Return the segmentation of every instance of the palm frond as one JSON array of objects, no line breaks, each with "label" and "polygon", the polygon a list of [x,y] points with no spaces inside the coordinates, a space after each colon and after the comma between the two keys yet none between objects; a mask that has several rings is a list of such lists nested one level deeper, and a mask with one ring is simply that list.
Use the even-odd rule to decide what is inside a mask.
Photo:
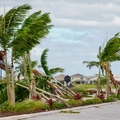
[{"label": "palm frond", "polygon": [[42,54],[40,59],[42,68],[43,68],[45,73],[47,74],[45,75],[49,75],[50,73],[49,74],[49,69],[47,65],[47,53],[49,50],[50,49],[45,49]]},{"label": "palm frond", "polygon": [[[16,36],[15,40],[13,40],[13,42],[9,45],[15,47],[13,48],[14,52],[14,56],[21,56],[32,49],[35,45],[40,44],[40,40],[43,38],[50,32],[49,29],[51,29],[52,25],[49,25],[49,24],[51,21],[49,15],[49,13],[44,13],[46,14],[41,15],[41,11],[39,11],[35,13],[30,16],[25,22],[24,24],[23,22],[23,26],[22,28],[18,30],[18,34]],[[17,55],[16,52],[17,51],[18,51],[19,49],[20,53],[17,53]],[[31,22],[30,23],[30,24],[27,23]]]},{"label": "palm frond", "polygon": [[94,66],[99,67],[99,62],[95,61],[83,61],[83,65],[84,63],[88,65],[86,66],[90,69]]},{"label": "palm frond", "polygon": [[27,11],[31,9],[31,6],[27,4],[25,4],[18,7],[15,7],[11,9],[6,13],[5,18],[5,28],[6,32],[10,35],[13,35],[14,32],[16,32],[16,29],[17,31],[19,24],[20,26],[25,18]]},{"label": "palm frond", "polygon": [[120,38],[116,36],[118,36],[119,35],[115,35],[116,37],[111,38],[107,43],[102,53],[101,57],[103,61],[112,61],[110,62],[120,60]]},{"label": "palm frond", "polygon": [[64,69],[62,68],[53,68],[49,70],[49,72],[52,76],[53,75],[59,72],[64,72]]}]

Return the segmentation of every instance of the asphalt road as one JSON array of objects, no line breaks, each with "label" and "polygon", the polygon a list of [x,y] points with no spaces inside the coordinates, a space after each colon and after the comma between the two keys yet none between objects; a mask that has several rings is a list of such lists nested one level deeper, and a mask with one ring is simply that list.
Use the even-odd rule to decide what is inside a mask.
[{"label": "asphalt road", "polygon": [[24,119],[21,120],[120,120],[120,103],[118,102],[114,103],[107,104],[97,105],[93,105],[93,106],[78,108],[72,110],[75,112],[80,112],[78,113],[59,113],[61,112],[54,113],[54,112],[49,114],[45,114],[38,116],[30,118]]}]

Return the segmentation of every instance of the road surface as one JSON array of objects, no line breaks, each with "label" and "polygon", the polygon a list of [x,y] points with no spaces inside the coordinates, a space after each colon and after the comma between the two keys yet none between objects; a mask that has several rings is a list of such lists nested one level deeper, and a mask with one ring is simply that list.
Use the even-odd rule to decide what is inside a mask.
[{"label": "road surface", "polygon": [[106,104],[94,105],[86,107],[78,108],[73,109],[74,112],[78,112],[76,113],[62,113],[58,112],[54,113],[54,112],[49,114],[45,114],[38,116],[30,118],[20,119],[23,120],[120,120],[120,102],[118,102],[114,103]]}]

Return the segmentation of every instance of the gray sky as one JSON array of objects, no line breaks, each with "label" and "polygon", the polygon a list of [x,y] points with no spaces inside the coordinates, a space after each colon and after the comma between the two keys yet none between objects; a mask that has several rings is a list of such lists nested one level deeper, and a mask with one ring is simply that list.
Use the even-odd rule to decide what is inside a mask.
[{"label": "gray sky", "polygon": [[[33,60],[38,60],[38,64],[39,62],[40,56],[42,52],[45,48],[49,48],[48,57],[48,62],[49,68],[60,67],[64,68],[65,70],[64,74],[72,75],[78,73],[88,76],[93,75],[98,73],[98,69],[94,67],[90,71],[86,66],[86,64],[83,64],[83,61],[88,61],[97,60],[97,55],[99,46],[104,44],[104,42],[112,37],[118,32],[119,32],[120,26],[120,0],[99,0],[101,1],[93,0],[33,0],[0,0],[0,14],[4,14],[4,4],[6,7],[6,11],[7,11],[13,7],[22,5],[23,4],[27,3],[31,5],[32,7],[32,11],[31,9],[30,14],[37,11],[42,10],[42,13],[49,12],[50,12],[50,16],[52,20],[52,24],[55,26],[51,29],[51,32],[47,35],[45,39],[42,40],[41,44],[35,47],[31,52],[31,56]],[[120,74],[120,68],[119,66],[120,62],[116,62],[112,63],[112,70],[114,74]]]}]

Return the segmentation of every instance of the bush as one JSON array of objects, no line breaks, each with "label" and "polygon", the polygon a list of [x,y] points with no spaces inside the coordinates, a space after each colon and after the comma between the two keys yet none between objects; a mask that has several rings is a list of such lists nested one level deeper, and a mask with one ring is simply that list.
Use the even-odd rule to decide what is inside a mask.
[{"label": "bush", "polygon": [[120,94],[117,95],[118,100],[120,100]]},{"label": "bush", "polygon": [[73,107],[76,106],[83,105],[83,101],[81,100],[79,100],[71,99],[66,102],[72,107],[73,105]]},{"label": "bush", "polygon": [[50,108],[45,102],[41,101],[25,100],[24,101],[16,103],[15,107],[14,108],[14,112],[20,113],[24,113],[22,112],[27,113],[36,111],[45,110],[49,110]]},{"label": "bush", "polygon": [[13,107],[14,107],[10,102],[6,101],[0,105],[0,113],[2,113],[13,112]]},{"label": "bush", "polygon": [[89,99],[85,101],[84,100],[84,105],[88,105],[93,104],[102,103],[102,100],[99,98],[95,98],[93,99]]},{"label": "bush", "polygon": [[55,102],[54,103],[52,107],[54,109],[66,108],[65,107],[67,106],[63,103],[58,103],[57,101]]},{"label": "bush", "polygon": [[102,101],[104,102],[112,102],[116,101],[116,98],[112,96],[111,96],[106,99]]}]

